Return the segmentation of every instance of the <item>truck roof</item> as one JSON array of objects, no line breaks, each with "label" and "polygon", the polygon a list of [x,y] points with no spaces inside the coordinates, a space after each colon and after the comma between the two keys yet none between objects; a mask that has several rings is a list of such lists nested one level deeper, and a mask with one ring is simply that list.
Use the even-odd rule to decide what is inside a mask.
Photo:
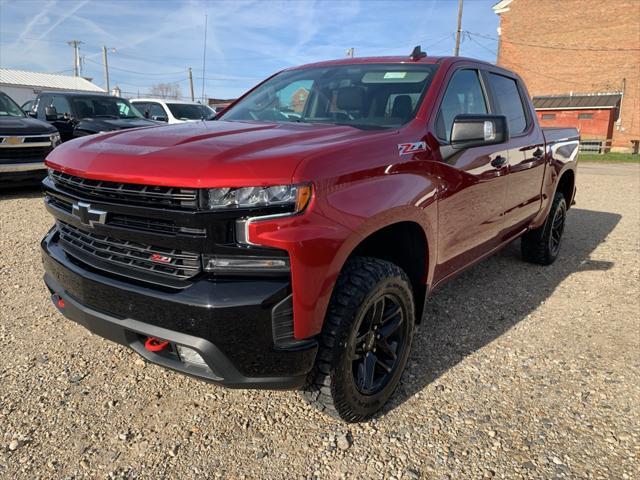
[{"label": "truck roof", "polygon": [[427,56],[414,60],[407,56],[376,56],[374,57],[351,57],[318,62],[288,68],[287,70],[295,70],[315,67],[366,64],[384,63],[389,64],[438,64],[447,62],[450,63],[462,60],[495,66],[488,62],[472,58],[451,56]]}]

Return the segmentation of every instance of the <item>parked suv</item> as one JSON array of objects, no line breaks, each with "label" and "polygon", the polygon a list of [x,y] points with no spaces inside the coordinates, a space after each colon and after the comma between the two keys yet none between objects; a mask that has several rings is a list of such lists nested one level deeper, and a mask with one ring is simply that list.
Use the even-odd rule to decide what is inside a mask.
[{"label": "parked suv", "polygon": [[417,49],[410,57],[352,58],[292,68],[276,74],[243,96],[214,122],[201,122],[114,133],[61,146],[49,156],[45,204],[57,222],[42,242],[46,284],[58,309],[66,316],[104,337],[131,347],[151,362],[230,387],[301,388],[309,402],[328,413],[350,422],[366,419],[382,408],[399,383],[429,292],[466,268],[520,237],[524,260],[548,266],[558,257],[567,212],[574,200],[578,135],[575,129],[540,129],[523,81],[512,72],[484,62],[457,57],[427,57]]},{"label": "parked suv", "polygon": [[194,102],[189,102],[176,100],[156,99],[151,98],[147,99],[131,99],[130,101],[145,117],[153,120],[165,122],[170,124],[179,123],[190,121],[213,120],[216,114],[210,107]]},{"label": "parked suv", "polygon": [[60,132],[63,142],[74,138],[104,132],[156,125],[159,123],[144,118],[142,114],[125,99],[108,95],[88,94],[75,92],[47,91],[40,93],[35,100],[29,115],[44,121],[50,122]]},{"label": "parked suv", "polygon": [[0,185],[4,186],[41,181],[46,174],[46,168],[44,162],[46,156],[54,147],[60,143],[60,136],[56,128],[44,122],[27,117],[20,107],[6,94],[0,91]]}]

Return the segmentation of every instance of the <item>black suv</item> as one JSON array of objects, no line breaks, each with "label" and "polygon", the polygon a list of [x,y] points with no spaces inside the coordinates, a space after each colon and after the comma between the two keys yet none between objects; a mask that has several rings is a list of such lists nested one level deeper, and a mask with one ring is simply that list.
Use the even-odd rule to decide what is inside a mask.
[{"label": "black suv", "polygon": [[108,95],[50,91],[40,92],[34,103],[28,115],[49,122],[57,128],[61,135],[63,142],[73,138],[103,132],[140,127],[158,125],[155,121],[145,119],[141,113],[125,99]]},{"label": "black suv", "polygon": [[0,184],[3,186],[42,180],[47,172],[44,163],[45,156],[60,142],[60,136],[55,127],[49,124],[26,116],[22,109],[6,94],[0,91]]}]

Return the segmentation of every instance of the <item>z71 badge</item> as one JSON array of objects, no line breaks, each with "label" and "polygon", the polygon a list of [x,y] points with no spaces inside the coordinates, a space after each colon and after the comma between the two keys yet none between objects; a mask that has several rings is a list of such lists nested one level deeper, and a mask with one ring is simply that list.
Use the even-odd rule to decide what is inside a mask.
[{"label": "z71 badge", "polygon": [[410,143],[406,143],[398,144],[398,152],[400,156],[404,155],[417,153],[426,151],[426,142],[420,141],[421,142]]}]

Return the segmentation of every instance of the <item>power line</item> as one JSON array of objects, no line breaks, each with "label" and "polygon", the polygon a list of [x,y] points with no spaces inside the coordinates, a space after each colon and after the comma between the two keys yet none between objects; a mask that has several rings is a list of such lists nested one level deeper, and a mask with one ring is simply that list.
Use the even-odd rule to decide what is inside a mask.
[{"label": "power line", "polygon": [[[146,76],[169,76],[183,74],[187,73],[187,69],[175,72],[157,73],[143,72],[139,72],[110,65],[109,68],[121,71],[132,74]],[[97,65],[101,65],[101,63],[88,58],[84,59]]]},{"label": "power line", "polygon": [[536,44],[507,40],[502,37],[498,38],[488,35],[475,32],[466,31],[466,33],[490,40],[499,41],[516,45],[538,48],[559,50],[578,51],[600,51],[604,52],[627,51],[640,51],[640,48],[606,48],[584,47],[579,47],[560,44]]}]

